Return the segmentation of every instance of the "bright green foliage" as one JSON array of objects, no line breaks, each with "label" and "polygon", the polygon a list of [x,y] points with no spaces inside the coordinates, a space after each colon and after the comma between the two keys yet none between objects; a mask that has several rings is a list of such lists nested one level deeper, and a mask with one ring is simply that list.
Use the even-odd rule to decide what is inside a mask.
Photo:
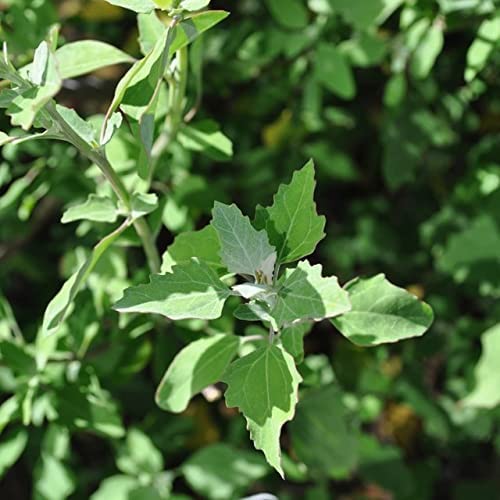
[{"label": "bright green foliage", "polygon": [[50,48],[47,42],[42,42],[35,52],[34,60],[29,72],[29,81],[31,85],[27,84],[12,101],[6,112],[11,116],[12,125],[16,126],[20,126],[25,130],[29,130],[33,123],[37,114],[52,97],[57,94],[61,86],[61,81],[55,57]]},{"label": "bright green foliage", "polygon": [[126,8],[134,11],[139,13],[141,12],[146,13],[152,11],[156,6],[155,2],[151,0],[105,0],[110,4]]},{"label": "bright green foliage", "polygon": [[500,326],[497,325],[484,332],[481,337],[482,349],[482,354],[475,369],[475,376],[476,384],[472,392],[463,400],[463,404],[470,407],[487,408],[495,408],[500,402],[500,395],[498,389],[499,378],[498,377],[498,369],[500,361]]},{"label": "bright green foliage", "polygon": [[196,394],[209,385],[219,381],[226,368],[236,354],[239,344],[238,336],[219,334],[193,342],[179,352],[169,367],[157,389],[156,400],[159,406],[166,410],[174,412],[181,412],[185,410],[191,398]]},{"label": "bright green foliage", "polygon": [[359,345],[375,345],[386,342],[395,342],[406,338],[423,335],[433,321],[433,313],[431,308],[403,289],[395,286],[388,281],[382,273],[372,278],[366,279],[356,279],[346,285],[345,289],[349,294],[352,306],[351,310],[340,317],[333,320],[334,325],[348,338],[353,342]]},{"label": "bright green foliage", "polygon": [[0,411],[2,494],[8,498],[145,500],[201,498],[243,498],[268,492],[278,498],[331,499],[339,496],[431,500],[440,492],[454,499],[495,498],[499,488],[495,468],[499,449],[498,327],[500,319],[500,142],[498,138],[499,0],[314,0],[218,1],[225,10],[211,11],[208,0],[117,0],[103,1],[9,0],[0,9],[0,24],[5,46],[0,62],[0,109],[6,110],[0,137]]},{"label": "bright green foliage", "polygon": [[189,484],[196,492],[206,498],[224,500],[228,498],[236,498],[254,482],[267,474],[269,470],[265,462],[261,456],[254,452],[245,451],[236,449],[226,444],[213,444],[201,450],[188,459],[182,466],[182,473]]},{"label": "bright green foliage", "polygon": [[0,445],[0,477],[2,477],[7,470],[16,462],[26,447],[28,436],[26,430],[19,428],[2,437],[2,441]]},{"label": "bright green foliage", "polygon": [[85,261],[78,269],[64,284],[47,306],[44,315],[42,329],[47,335],[55,332],[66,317],[71,306],[82,285],[93,270],[103,255],[107,250],[119,237],[123,231],[127,228],[128,224],[124,223],[114,231],[108,235],[95,245],[89,256]]},{"label": "bright green foliage", "polygon": [[179,264],[189,261],[193,257],[197,257],[216,271],[220,271],[225,268],[220,259],[220,245],[216,230],[212,225],[207,225],[206,227],[198,231],[185,232],[177,236],[172,244],[168,248],[163,257],[162,272],[170,272],[174,264]]},{"label": "bright green foliage", "polygon": [[317,215],[314,199],[315,180],[314,175],[314,166],[311,160],[300,170],[294,173],[290,184],[281,186],[275,196],[273,205],[266,209],[260,209],[256,216],[263,219],[262,226],[266,228],[271,243],[277,248],[277,262],[282,263],[293,262],[312,253],[318,242],[324,238],[325,217]]},{"label": "bright green foliage", "polygon": [[161,472],[164,468],[164,464],[162,455],[152,442],[150,438],[138,429],[133,428],[127,434],[125,442],[119,453],[117,460],[117,465],[121,472],[134,476],[139,476],[142,474],[153,474]]},{"label": "bright green foliage", "polygon": [[[130,55],[111,45],[106,43],[94,40],[82,40],[66,44],[56,50],[54,54],[61,79],[75,78],[92,72],[98,69],[111,65],[123,63],[131,63],[135,61]],[[30,71],[31,65],[21,69],[20,72],[26,71]]]},{"label": "bright green foliage", "polygon": [[476,76],[486,65],[489,57],[493,50],[500,39],[500,16],[497,16],[492,19],[484,20],[478,30],[477,37],[470,47],[467,53],[467,66],[465,70],[465,80],[468,82],[472,81]]},{"label": "bright green foliage", "polygon": [[258,281],[261,275],[269,278],[268,266],[270,261],[271,275],[276,257],[275,248],[270,245],[267,234],[264,230],[258,231],[252,226],[248,217],[243,215],[236,205],[225,205],[216,201],[213,211],[212,224],[218,235],[221,247],[220,256],[227,269],[234,273],[252,276]]},{"label": "bright green foliage", "polygon": [[238,407],[245,417],[250,434],[256,448],[262,450],[268,462],[283,476],[279,439],[282,426],[293,417],[297,400],[298,385],[301,380],[292,357],[282,349],[272,345],[261,348],[231,364],[223,378],[228,386],[225,395],[227,407]]},{"label": "bright green foliage", "polygon": [[300,261],[295,269],[288,269],[278,283],[279,290],[275,305],[271,313],[279,327],[299,321],[306,321],[310,320],[317,321],[347,313],[351,309],[351,305],[348,294],[339,286],[337,277],[323,277],[321,265],[311,266],[308,261]]},{"label": "bright green foliage", "polygon": [[217,124],[210,120],[205,120],[195,124],[183,126],[179,132],[179,141],[182,146],[189,150],[203,152],[211,158],[222,161],[231,159],[233,153],[233,148],[232,143],[220,130]]},{"label": "bright green foliage", "polygon": [[115,304],[114,308],[121,312],[135,312],[160,314],[175,320],[187,318],[212,319],[219,317],[225,301],[230,294],[229,288],[222,283],[214,272],[206,264],[192,259],[189,263],[181,264],[174,266],[171,273],[160,275],[152,275],[150,284],[130,288],[125,291],[124,297]]},{"label": "bright green foliage", "polygon": [[439,22],[434,22],[428,29],[423,36],[412,57],[411,69],[414,76],[419,79],[423,79],[427,77],[443,48],[444,42],[443,28]]},{"label": "bright green foliage", "polygon": [[107,197],[101,197],[91,194],[83,204],[78,205],[71,207],[65,211],[61,220],[62,223],[67,223],[79,220],[89,220],[99,222],[107,222],[111,223],[116,222],[118,215],[118,210],[113,200]]}]

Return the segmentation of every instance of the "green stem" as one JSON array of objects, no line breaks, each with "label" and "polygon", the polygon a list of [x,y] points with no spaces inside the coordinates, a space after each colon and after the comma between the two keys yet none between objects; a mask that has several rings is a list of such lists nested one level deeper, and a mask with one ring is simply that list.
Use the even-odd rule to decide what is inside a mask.
[{"label": "green stem", "polygon": [[176,138],[181,124],[183,120],[183,109],[187,84],[189,63],[187,47],[183,47],[176,52],[178,67],[178,71],[177,78],[173,78],[170,85],[169,96],[169,107],[164,128],[153,145],[151,153],[151,166],[150,170],[149,183],[152,182],[157,163],[163,153]]},{"label": "green stem", "polygon": [[[131,208],[130,195],[121,179],[111,165],[102,151],[93,148],[77,135],[57,111],[54,102],[46,105],[46,109],[52,119],[59,127],[68,141],[72,144],[85,156],[97,165],[112,187],[115,193],[128,212]],[[154,237],[147,223],[142,217],[133,221],[134,227],[142,243],[151,272],[156,273],[160,272],[160,258],[155,243]]]}]

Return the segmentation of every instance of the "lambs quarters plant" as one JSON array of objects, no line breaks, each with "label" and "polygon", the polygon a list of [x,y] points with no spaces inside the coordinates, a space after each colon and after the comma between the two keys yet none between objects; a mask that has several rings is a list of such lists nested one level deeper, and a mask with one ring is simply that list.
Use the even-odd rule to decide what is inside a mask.
[{"label": "lambs quarters plant", "polygon": [[[168,411],[184,411],[191,397],[206,386],[221,381],[227,384],[225,399],[228,407],[238,407],[246,418],[248,430],[256,448],[262,450],[268,462],[283,476],[280,447],[280,434],[282,426],[293,417],[298,399],[298,388],[302,378],[296,366],[303,359],[303,337],[310,329],[312,322],[328,319],[352,342],[364,346],[397,341],[424,334],[434,319],[431,308],[406,291],[393,285],[382,274],[368,279],[354,279],[342,289],[336,277],[322,277],[322,267],[301,259],[311,254],[324,236],[325,218],[317,214],[313,197],[315,185],[313,163],[309,163],[295,173],[290,184],[281,186],[270,207],[257,207],[253,223],[235,206],[215,202],[210,225],[199,231],[180,235],[167,251],[166,260],[171,272],[153,276],[149,284],[129,288],[114,307],[121,312],[157,313],[174,320],[187,319],[215,319],[221,316],[225,301],[233,294],[246,301],[234,310],[235,317],[244,321],[261,321],[269,330],[269,335],[259,339],[220,334],[191,343],[178,354],[168,369],[156,393],[157,404]],[[251,342],[256,346],[251,352],[237,357],[242,343]],[[231,286],[237,275],[245,281]],[[298,261],[295,267],[285,266]]]},{"label": "lambs quarters plant", "polygon": [[[33,62],[14,69],[5,44],[0,73],[5,80],[0,100],[15,130],[0,136],[3,145],[15,147],[30,141],[52,139],[72,145],[95,166],[89,175],[93,191],[84,202],[69,198],[61,223],[79,222],[77,232],[99,240],[92,249],[73,256],[72,274],[48,306],[33,343],[26,340],[18,330],[6,303],[1,304],[9,321],[0,348],[2,358],[18,377],[10,398],[1,406],[2,425],[20,420],[24,426],[54,423],[44,438],[45,451],[38,464],[39,494],[45,494],[43,479],[56,471],[63,477],[60,499],[70,495],[74,484],[65,469],[70,434],[62,429],[85,429],[119,440],[126,434],[115,404],[95,373],[107,362],[87,363],[88,350],[113,307],[121,313],[156,313],[184,325],[190,320],[201,320],[212,326],[176,354],[157,388],[156,401],[162,409],[177,413],[185,411],[192,396],[219,382],[226,383],[226,407],[240,409],[255,446],[283,477],[286,467],[281,456],[280,437],[283,425],[290,420],[294,452],[313,469],[350,468],[350,459],[326,454],[317,457],[307,449],[308,424],[323,412],[342,429],[340,396],[330,379],[318,393],[307,389],[308,366],[304,361],[303,339],[315,322],[328,319],[341,334],[358,346],[371,346],[422,335],[433,321],[430,307],[380,274],[370,278],[356,278],[341,287],[335,276],[323,276],[322,265],[306,260],[324,236],[325,218],[317,214],[314,198],[315,172],[312,160],[294,174],[289,184],[281,185],[270,207],[257,207],[251,220],[235,204],[214,203],[210,224],[198,231],[180,231],[161,259],[156,249],[163,213],[175,213],[177,194],[191,178],[173,165],[172,183],[164,187],[165,163],[182,164],[184,151],[200,151],[209,157],[226,160],[232,156],[232,144],[212,120],[198,118],[202,85],[202,34],[226,18],[228,12],[204,10],[209,1],[112,0],[108,2],[137,12],[140,45],[143,57],[138,60],[109,44],[88,40],[60,44],[56,25],[35,51]],[[117,465],[122,474],[105,480],[95,498],[105,498],[114,487],[144,495],[144,488],[162,498],[169,498],[173,472],[164,470],[163,458],[145,434],[132,428],[117,454]],[[65,80],[77,78],[111,64],[131,64],[117,86],[107,113],[84,120],[74,110],[53,101]],[[337,49],[321,43],[316,50],[315,81],[348,99],[356,92],[350,73]],[[442,45],[442,27],[438,19],[422,27],[417,13],[404,22],[409,26],[420,26],[426,34],[410,70],[425,79]],[[165,335],[166,321],[123,315],[115,329],[132,341],[153,328]],[[235,450],[223,444],[209,449],[213,455],[190,458],[182,468],[186,481],[195,484],[196,460],[231,462]],[[151,272],[150,283],[130,286],[123,247],[143,247],[149,270],[139,270],[132,282],[146,281]],[[256,457],[243,455],[257,470],[225,495],[231,498],[266,472]],[[248,329],[249,335],[235,335],[229,322],[215,320],[232,315],[239,321],[260,322],[265,328]],[[26,446],[27,434],[20,426],[9,438],[12,464]],[[287,18],[277,2],[269,2],[271,14],[291,29],[301,10]],[[412,179],[412,171],[398,179],[391,163],[385,168],[389,185],[397,187]],[[342,70],[333,81],[327,61]],[[396,71],[391,89],[401,82],[401,74]],[[199,486],[198,490],[214,499],[218,495]],[[304,410],[293,419],[299,398]],[[343,429],[344,438],[352,448],[348,428]],[[315,85],[306,94],[314,102]],[[116,224],[114,230],[104,231],[105,224]],[[129,351],[124,356],[139,364]],[[469,67],[468,79],[477,76]],[[341,13],[349,18],[345,3]],[[176,226],[169,216],[169,229]],[[306,389],[298,393],[302,381]]]}]

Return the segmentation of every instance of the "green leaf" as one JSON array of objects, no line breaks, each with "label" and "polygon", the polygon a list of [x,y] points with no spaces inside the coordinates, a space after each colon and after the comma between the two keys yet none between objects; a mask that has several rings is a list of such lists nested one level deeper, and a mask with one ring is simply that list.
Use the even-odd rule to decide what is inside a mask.
[{"label": "green leaf", "polygon": [[318,244],[324,237],[325,217],[317,214],[314,198],[314,192],[316,184],[314,177],[314,164],[311,159],[302,169],[294,173],[290,184],[280,186],[271,207],[260,210],[258,215],[260,220],[257,225],[266,229],[271,243],[276,247],[278,263],[287,263],[295,261],[312,253]]},{"label": "green leaf", "polygon": [[52,500],[66,500],[76,488],[76,479],[65,464],[53,456],[42,454],[40,462],[35,470],[34,486],[35,498],[49,498]]},{"label": "green leaf", "polygon": [[164,24],[159,19],[155,11],[145,14],[144,13],[138,14],[137,18],[139,33],[139,43],[141,48],[141,52],[145,55],[151,51],[160,37],[163,35],[165,28]]},{"label": "green leaf", "polygon": [[183,147],[192,151],[202,152],[212,159],[219,161],[226,161],[232,158],[233,154],[233,147],[232,142],[221,132],[217,123],[212,120],[204,120],[194,124],[185,125],[179,130],[178,140]]},{"label": "green leaf", "polygon": [[152,275],[150,283],[126,289],[123,297],[113,307],[120,312],[158,313],[175,320],[184,319],[215,319],[220,317],[224,303],[230,293],[229,289],[205,263],[192,260],[192,261],[174,266],[171,273],[160,275]]},{"label": "green leaf", "polygon": [[348,293],[340,287],[336,277],[322,277],[322,265],[311,266],[308,261],[301,261],[295,269],[288,269],[278,282],[278,293],[275,305],[271,313],[278,326],[289,325],[298,321],[319,321],[325,318],[330,318],[349,312],[351,306]]},{"label": "green leaf", "polygon": [[158,207],[158,196],[153,193],[134,193],[131,198],[131,218],[136,219],[142,217],[155,211]]},{"label": "green leaf", "polygon": [[189,11],[195,11],[200,10],[206,7],[210,4],[210,0],[182,0],[179,5],[179,8]]},{"label": "green leaf", "polygon": [[263,458],[257,453],[237,449],[227,444],[221,443],[202,448],[189,458],[181,467],[181,471],[190,487],[204,498],[226,500],[232,498],[241,498],[242,494],[256,481],[266,475],[269,470]]},{"label": "green leaf", "polygon": [[328,0],[332,8],[343,16],[346,20],[360,30],[364,30],[373,25],[379,24],[385,15],[385,10],[392,11],[403,1],[401,0],[363,0],[363,2],[359,2],[348,0]]},{"label": "green leaf", "polygon": [[500,404],[500,388],[498,382],[498,369],[500,361],[500,325],[495,325],[482,334],[481,340],[482,346],[482,354],[475,368],[475,376],[476,384],[474,389],[462,402],[465,406],[481,408],[493,408]]},{"label": "green leaf", "polygon": [[176,28],[174,40],[170,48],[170,53],[172,54],[181,48],[186,46],[197,38],[203,33],[216,25],[229,16],[229,12],[221,10],[212,10],[193,14],[187,19],[183,20]]},{"label": "green leaf", "polygon": [[353,38],[344,42],[338,47],[341,52],[348,57],[353,66],[368,67],[380,64],[384,58],[387,52],[387,43],[381,36],[377,36],[373,34],[362,32]]},{"label": "green leaf", "polygon": [[101,143],[106,134],[107,122],[120,105],[127,115],[139,121],[154,98],[158,83],[163,77],[166,66],[168,62],[169,50],[172,40],[172,29],[164,29],[162,36],[157,41],[153,48],[145,57],[134,64],[121,79],[115,89],[114,95],[101,129]]},{"label": "green leaf", "polygon": [[196,231],[187,231],[177,235],[173,243],[167,249],[163,257],[161,272],[170,272],[173,265],[188,262],[194,257],[198,258],[218,273],[225,272],[225,268],[220,258],[220,245],[216,230],[212,225],[206,225],[203,229]]},{"label": "green leaf", "polygon": [[23,452],[28,441],[28,434],[26,430],[22,428],[18,428],[3,436],[0,445],[0,478],[2,478],[5,473],[19,458]]},{"label": "green leaf", "polygon": [[476,77],[479,72],[483,70],[490,56],[500,39],[500,14],[492,19],[487,19],[482,22],[477,32],[477,36],[470,47],[467,53],[467,64],[465,72],[465,78],[466,82],[470,82]]},{"label": "green leaf", "polygon": [[134,63],[134,58],[117,48],[107,43],[95,40],[81,40],[64,45],[55,52],[55,56],[63,79],[78,77],[104,67],[116,64],[127,63]]},{"label": "green leaf", "polygon": [[413,76],[418,79],[425,79],[429,74],[444,46],[444,41],[443,28],[440,22],[434,22],[425,33],[412,56],[410,68]]},{"label": "green leaf", "polygon": [[130,495],[133,490],[139,487],[139,480],[133,477],[126,475],[114,475],[103,480],[100,484],[98,490],[91,495],[90,500],[128,500],[132,497]]},{"label": "green leaf", "polygon": [[4,401],[0,405],[0,433],[2,433],[5,427],[13,420],[19,415],[20,405],[20,398],[18,395],[14,395]]},{"label": "green leaf", "polygon": [[207,338],[203,338],[190,343],[179,352],[168,368],[156,392],[156,402],[162,409],[178,413],[184,411],[192,397],[206,387],[219,381],[228,365],[236,354],[239,344],[239,337],[232,335],[218,334]]},{"label": "green leaf", "polygon": [[56,104],[56,110],[61,115],[64,120],[78,136],[93,148],[97,147],[97,133],[92,124],[81,118],[75,110]]},{"label": "green leaf", "polygon": [[296,415],[290,425],[290,432],[294,450],[298,458],[313,471],[328,475],[333,474],[346,474],[355,466],[357,459],[357,434],[349,427],[347,419],[347,412],[342,401],[342,395],[338,388],[330,385],[307,393],[300,401],[297,407]]},{"label": "green leaf", "polygon": [[420,301],[413,295],[405,290],[390,283],[382,273],[372,278],[353,280],[345,286],[351,300],[352,310],[331,321],[339,329],[341,333],[354,343],[363,346],[377,345],[423,335],[433,322],[433,312],[429,305]]},{"label": "green leaf", "polygon": [[[90,73],[107,66],[124,63],[134,63],[134,58],[117,48],[105,42],[94,40],[81,40],[65,44],[54,52],[60,75],[62,79],[75,78]],[[24,67],[19,70],[22,75],[29,72],[32,64]]]},{"label": "green leaf", "polygon": [[344,55],[332,44],[320,43],[316,50],[314,62],[314,73],[315,79],[327,89],[343,99],[349,100],[354,98],[356,94],[356,85],[351,68]]},{"label": "green leaf", "polygon": [[64,284],[60,290],[47,306],[44,315],[42,328],[45,336],[55,332],[56,330],[66,317],[69,309],[80,288],[92,271],[102,256],[109,247],[120,235],[128,226],[128,221],[100,241],[93,249],[89,257],[81,266]]},{"label": "green leaf", "polygon": [[311,324],[307,323],[301,323],[283,329],[280,334],[280,338],[283,346],[286,351],[293,356],[294,360],[298,364],[302,362],[304,358],[304,337],[311,329]]},{"label": "green leaf", "polygon": [[116,460],[117,466],[123,473],[138,477],[142,474],[155,474],[161,472],[164,467],[164,463],[162,454],[155,446],[148,436],[138,429],[133,428],[128,431],[125,442],[120,449]]},{"label": "green leaf", "polygon": [[276,21],[278,23],[284,27],[290,29],[298,29],[305,28],[308,23],[308,13],[303,0],[264,0],[272,16]]},{"label": "green leaf", "polygon": [[271,315],[268,306],[262,302],[252,301],[249,302],[244,304],[240,304],[234,311],[233,313],[236,318],[245,321],[258,321],[271,322],[275,330],[279,329]]},{"label": "green leaf", "polygon": [[119,213],[118,208],[113,200],[107,197],[103,197],[91,194],[83,204],[78,205],[68,208],[63,214],[61,221],[63,223],[67,223],[79,220],[89,220],[99,222],[107,222],[112,223],[116,222]]},{"label": "green leaf", "polygon": [[394,108],[400,105],[405,96],[407,92],[407,84],[406,77],[404,73],[396,73],[389,79],[386,85],[384,93],[384,104],[389,108]]},{"label": "green leaf", "polygon": [[264,277],[270,284],[272,279],[272,270],[276,256],[275,248],[269,244],[268,237],[264,230],[258,231],[252,226],[248,217],[243,215],[235,204],[226,205],[216,201],[212,212],[213,216],[211,223],[217,232],[220,241],[221,249],[220,257],[229,271],[238,274],[254,276],[258,282]]},{"label": "green leaf", "polygon": [[105,0],[110,4],[132,10],[138,13],[146,13],[150,12],[156,8],[155,3],[151,0]]},{"label": "green leaf", "polygon": [[0,353],[2,361],[4,364],[20,375],[29,376],[36,374],[37,370],[36,360],[31,352],[25,346],[14,341],[4,339],[0,341]]},{"label": "green leaf", "polygon": [[42,42],[35,51],[34,59],[29,74],[29,79],[34,86],[21,92],[12,102],[8,108],[7,112],[12,118],[12,125],[16,126],[20,126],[25,130],[30,129],[37,114],[53,96],[57,94],[60,89],[62,81],[58,71],[57,62],[54,55],[46,42]]},{"label": "green leaf", "polygon": [[104,146],[109,143],[109,142],[113,137],[115,133],[120,127],[123,121],[123,117],[121,113],[117,112],[113,112],[110,116],[102,130],[102,135],[100,139],[100,146]]},{"label": "green leaf", "polygon": [[282,349],[272,344],[258,349],[231,364],[224,375],[223,380],[228,386],[225,395],[227,407],[238,407],[245,417],[250,434],[256,448],[263,451],[269,464],[273,467],[283,476],[283,471],[281,463],[281,453],[279,440],[282,426],[293,418],[297,401],[298,385],[302,379],[297,371],[292,357]]},{"label": "green leaf", "polygon": [[111,438],[120,438],[124,436],[125,432],[119,411],[116,405],[107,392],[103,391],[98,385],[97,379],[94,379],[91,385],[81,384],[71,384],[67,382],[64,386],[56,390],[56,409],[59,422],[63,425],[73,429],[92,431]]}]

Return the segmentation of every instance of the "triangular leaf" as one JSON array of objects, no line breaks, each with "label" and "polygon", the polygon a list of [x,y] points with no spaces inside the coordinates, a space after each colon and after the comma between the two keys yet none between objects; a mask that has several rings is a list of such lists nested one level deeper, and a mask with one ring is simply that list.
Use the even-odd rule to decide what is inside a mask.
[{"label": "triangular leaf", "polygon": [[314,199],[314,192],[316,183],[314,177],[314,165],[311,159],[302,169],[294,173],[290,184],[281,186],[275,196],[273,205],[266,209],[260,207],[257,213],[257,223],[261,228],[264,221],[271,243],[276,247],[278,255],[277,259],[279,263],[286,263],[295,261],[312,253],[320,240],[324,238],[325,217],[317,214]]},{"label": "triangular leaf", "polygon": [[292,357],[280,347],[270,345],[258,349],[230,365],[223,379],[228,386],[225,396],[227,407],[238,407],[246,418],[251,437],[256,448],[263,451],[269,464],[275,468],[283,478],[283,471],[281,463],[281,453],[279,440],[282,426],[293,417],[297,400],[298,383],[302,380],[296,368]]},{"label": "triangular leaf", "polygon": [[279,327],[299,321],[311,320],[316,321],[340,315],[350,310],[351,306],[347,292],[340,287],[336,277],[323,277],[321,265],[311,266],[308,261],[301,261],[295,269],[287,269],[284,275],[280,280],[278,294],[272,314]]},{"label": "triangular leaf", "polygon": [[120,312],[157,313],[175,320],[192,318],[201,319],[214,319],[220,317],[225,300],[231,294],[230,290],[204,262],[192,261],[174,266],[171,273],[160,275],[152,275],[150,283],[126,289],[123,297],[113,307]]},{"label": "triangular leaf", "polygon": [[268,261],[275,253],[275,248],[269,244],[268,237],[265,231],[258,231],[252,226],[248,217],[243,215],[235,204],[226,205],[216,201],[212,212],[213,218],[211,223],[216,230],[221,244],[221,258],[229,271],[234,273],[253,276],[259,281],[265,274]]},{"label": "triangular leaf", "polygon": [[352,305],[352,310],[333,320],[333,324],[340,330],[343,335],[356,344],[365,346],[397,341],[421,335],[428,329],[433,320],[433,312],[429,305],[420,301],[416,297],[405,290],[390,283],[382,273],[372,278],[366,279],[356,279],[347,284],[345,288],[349,295]]}]

